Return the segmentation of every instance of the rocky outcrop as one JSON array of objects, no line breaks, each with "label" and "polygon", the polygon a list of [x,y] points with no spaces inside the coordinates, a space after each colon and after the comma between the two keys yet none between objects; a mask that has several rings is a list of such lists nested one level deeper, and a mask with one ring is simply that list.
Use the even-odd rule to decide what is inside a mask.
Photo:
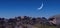
[{"label": "rocky outcrop", "polygon": [[59,25],[60,23],[60,14],[58,15],[51,16],[49,19],[49,23],[50,22],[54,24]]}]

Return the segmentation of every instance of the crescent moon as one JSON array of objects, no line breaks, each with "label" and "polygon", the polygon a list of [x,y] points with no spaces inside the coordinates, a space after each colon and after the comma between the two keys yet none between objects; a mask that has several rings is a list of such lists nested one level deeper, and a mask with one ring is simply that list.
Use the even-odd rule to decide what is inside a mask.
[{"label": "crescent moon", "polygon": [[37,9],[40,10],[43,8],[43,2],[40,7]]}]

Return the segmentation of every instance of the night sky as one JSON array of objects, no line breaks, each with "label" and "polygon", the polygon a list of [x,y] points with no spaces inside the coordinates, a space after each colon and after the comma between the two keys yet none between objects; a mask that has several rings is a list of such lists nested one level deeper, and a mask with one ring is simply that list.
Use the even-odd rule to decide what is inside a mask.
[{"label": "night sky", "polygon": [[[58,14],[60,14],[60,0],[0,0],[0,17],[11,18],[11,17],[20,16],[25,16],[38,17],[42,17],[40,16],[44,17],[48,18],[48,17]],[[41,10],[38,10],[38,9],[41,5],[43,2],[43,6]]]}]

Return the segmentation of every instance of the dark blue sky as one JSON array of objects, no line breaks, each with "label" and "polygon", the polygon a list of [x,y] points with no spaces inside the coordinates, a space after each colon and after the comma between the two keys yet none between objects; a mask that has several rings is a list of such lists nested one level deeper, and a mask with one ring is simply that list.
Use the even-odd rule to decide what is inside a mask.
[{"label": "dark blue sky", "polygon": [[[38,17],[42,16],[45,17],[49,17],[53,15],[60,14],[60,0],[0,0],[0,17],[11,18],[9,17],[22,16],[27,16]],[[40,10],[36,9],[39,8],[41,5],[43,1],[43,8]]]}]

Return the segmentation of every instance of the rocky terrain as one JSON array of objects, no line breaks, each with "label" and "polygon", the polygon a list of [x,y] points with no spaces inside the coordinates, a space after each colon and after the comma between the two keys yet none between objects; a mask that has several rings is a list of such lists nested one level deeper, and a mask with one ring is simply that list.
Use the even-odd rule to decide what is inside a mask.
[{"label": "rocky terrain", "polygon": [[7,18],[0,18],[0,28],[57,28],[55,27],[56,25],[50,22],[48,22],[52,19],[47,19],[44,17],[39,17],[35,18],[33,17],[25,16],[21,17],[23,16],[18,16],[18,17],[6,19]]}]

